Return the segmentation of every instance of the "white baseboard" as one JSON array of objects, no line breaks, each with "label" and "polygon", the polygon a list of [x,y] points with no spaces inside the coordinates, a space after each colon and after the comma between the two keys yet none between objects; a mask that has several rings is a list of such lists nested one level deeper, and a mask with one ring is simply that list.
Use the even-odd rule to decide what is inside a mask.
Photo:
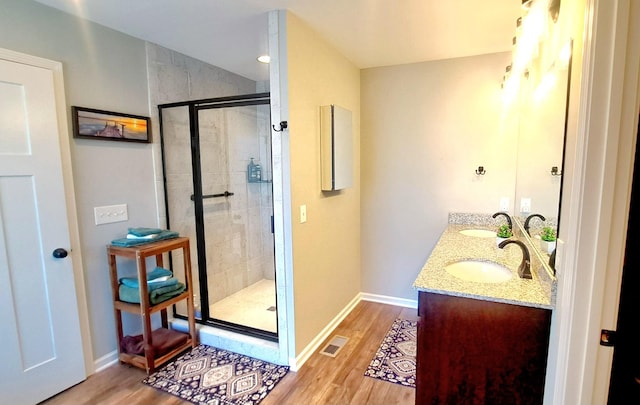
[{"label": "white baseboard", "polygon": [[417,309],[418,305],[418,301],[388,296],[374,294],[364,293],[360,293],[361,300],[365,301],[369,301],[382,303],[391,305],[404,307],[409,308]]},{"label": "white baseboard", "polygon": [[[325,339],[327,339],[335,329],[355,307],[361,301],[368,301],[410,308],[417,308],[417,300],[412,300],[388,296],[366,293],[358,293],[340,312],[302,351],[295,359],[290,359],[289,363],[291,371],[298,371],[300,368],[319,347]],[[110,366],[118,362],[118,356],[117,349],[94,361],[94,373],[101,371]]]},{"label": "white baseboard", "polygon": [[335,329],[346,317],[360,301],[368,301],[381,303],[409,308],[417,309],[418,300],[412,300],[388,296],[365,293],[359,293],[354,298],[304,349],[295,359],[290,359],[289,363],[292,371],[297,371],[302,366],[321,344],[324,340],[328,338]]},{"label": "white baseboard", "polygon": [[117,349],[107,354],[94,361],[94,369],[93,373],[99,372],[115,364],[119,361]]},{"label": "white baseboard", "polygon": [[298,371],[300,368],[309,358],[322,343],[326,339],[328,338],[335,329],[346,317],[361,300],[361,293],[358,293],[332,321],[304,348],[296,358],[289,361],[291,371]]}]

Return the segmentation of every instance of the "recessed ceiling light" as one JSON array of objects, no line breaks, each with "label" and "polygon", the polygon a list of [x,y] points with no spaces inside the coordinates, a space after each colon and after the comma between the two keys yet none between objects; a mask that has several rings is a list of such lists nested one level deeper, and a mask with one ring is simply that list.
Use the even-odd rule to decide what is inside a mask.
[{"label": "recessed ceiling light", "polygon": [[257,58],[257,59],[259,62],[267,64],[270,63],[270,56],[268,55],[262,55],[258,57]]}]

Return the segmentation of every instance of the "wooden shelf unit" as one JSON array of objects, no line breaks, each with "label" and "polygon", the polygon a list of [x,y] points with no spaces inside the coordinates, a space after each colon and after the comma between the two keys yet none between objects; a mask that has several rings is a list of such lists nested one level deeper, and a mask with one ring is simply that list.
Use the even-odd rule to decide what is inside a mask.
[{"label": "wooden shelf unit", "polygon": [[[195,348],[197,344],[197,334],[195,324],[191,269],[189,237],[178,237],[170,239],[128,247],[109,245],[107,249],[113,298],[119,359],[122,362],[146,369],[147,373],[152,373],[158,367],[189,347]],[[182,294],[157,304],[151,304],[148,291],[146,258],[155,256],[156,267],[163,267],[163,254],[182,248],[184,270],[185,290]],[[187,308],[189,331],[189,337],[185,343],[178,346],[160,356],[156,356],[152,340],[151,317],[153,313],[160,312],[161,316],[162,328],[168,328],[167,308],[183,300],[187,300]],[[136,261],[137,275],[139,282],[140,304],[121,301],[119,295],[119,287],[117,267],[117,257],[129,258]],[[140,315],[143,323],[143,339],[145,351],[145,356],[122,352],[120,344],[123,338],[122,317],[122,311]]]}]

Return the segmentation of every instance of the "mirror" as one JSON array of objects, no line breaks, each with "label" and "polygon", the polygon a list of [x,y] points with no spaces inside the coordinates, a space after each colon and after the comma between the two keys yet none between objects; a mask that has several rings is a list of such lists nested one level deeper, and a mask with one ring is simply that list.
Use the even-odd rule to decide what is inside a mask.
[{"label": "mirror", "polygon": [[[567,30],[563,25],[560,0],[526,0],[522,4],[521,16],[517,20],[512,52],[512,61],[505,71],[502,84],[505,113],[509,120],[517,123],[517,140],[516,179],[512,217],[530,237],[531,244],[541,256],[548,258],[555,248],[555,238],[560,225],[560,211],[567,114],[571,67],[572,41],[567,39]],[[553,239],[552,245],[544,243],[543,239],[549,239],[549,233],[542,230],[551,232]]]},{"label": "mirror", "polygon": [[527,225],[529,229],[533,245],[540,248],[541,253],[548,255],[553,251],[540,239],[543,227],[552,227],[557,233],[559,222],[566,121],[571,62],[571,41],[569,41],[557,56],[545,66],[541,61],[532,64],[529,69],[521,76],[519,96],[517,100],[519,113],[519,128],[517,170],[515,197],[516,217],[524,227],[528,216],[532,214],[539,214],[545,218],[532,217]]}]

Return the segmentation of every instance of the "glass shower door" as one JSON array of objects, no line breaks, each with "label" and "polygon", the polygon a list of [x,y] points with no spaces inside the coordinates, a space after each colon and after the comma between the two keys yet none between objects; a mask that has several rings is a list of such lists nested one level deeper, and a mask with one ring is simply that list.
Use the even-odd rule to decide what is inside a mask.
[{"label": "glass shower door", "polygon": [[[203,102],[185,102],[160,107],[167,222],[170,228],[190,238],[196,317],[199,322],[277,341],[277,312],[274,256],[270,110],[268,94],[262,94],[214,99]],[[186,307],[177,304],[175,313],[179,316],[186,316]],[[179,266],[182,258],[172,257],[172,263]]]},{"label": "glass shower door", "polygon": [[[273,211],[271,173],[270,113],[268,104],[255,105],[202,107],[198,109],[198,128],[202,202],[202,226],[206,263],[206,281],[208,316],[212,321],[230,325],[236,325],[277,335],[274,253],[272,226]],[[205,278],[200,271],[201,281]]]}]

